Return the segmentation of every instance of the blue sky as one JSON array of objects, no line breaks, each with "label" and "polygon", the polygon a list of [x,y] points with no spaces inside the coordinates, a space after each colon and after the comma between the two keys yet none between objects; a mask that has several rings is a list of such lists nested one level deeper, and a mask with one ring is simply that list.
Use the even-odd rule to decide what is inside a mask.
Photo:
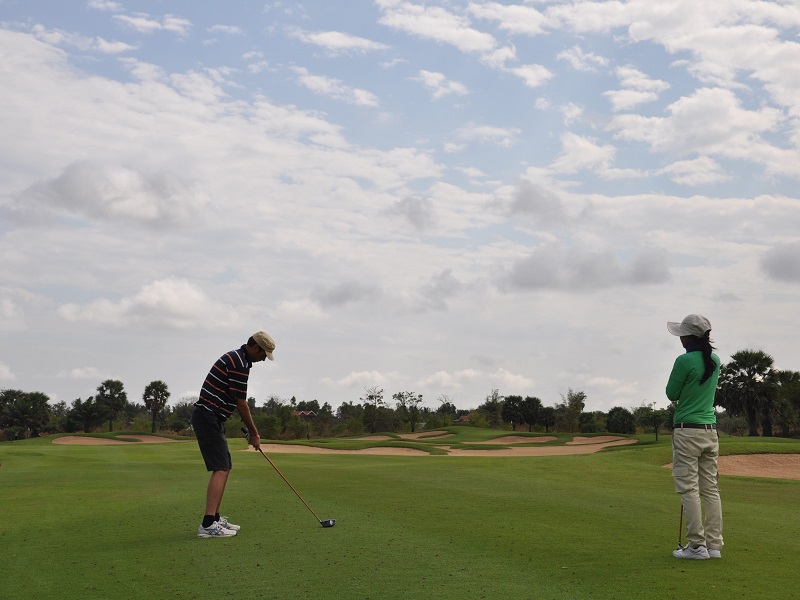
[{"label": "blue sky", "polygon": [[272,395],[331,403],[359,400],[367,386],[420,393],[432,408],[443,395],[462,409],[479,405],[489,393],[533,395],[552,406],[570,389],[586,391],[589,411],[665,402],[663,388],[680,343],[666,332],[665,322],[696,311],[709,317],[721,359],[745,347],[770,352],[780,368],[800,370],[796,309],[800,292],[800,119],[800,8],[794,2],[564,1],[148,2],[0,1],[0,387],[46,392],[54,402],[87,398],[104,378],[122,379],[131,400],[139,400],[147,382],[165,380],[174,399],[197,393],[210,363],[263,327],[277,340],[276,362],[254,368],[250,392],[260,402]]}]

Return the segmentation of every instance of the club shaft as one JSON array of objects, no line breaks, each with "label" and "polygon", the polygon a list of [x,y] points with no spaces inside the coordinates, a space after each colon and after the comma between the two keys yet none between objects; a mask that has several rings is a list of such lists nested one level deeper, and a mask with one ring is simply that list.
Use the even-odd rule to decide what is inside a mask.
[{"label": "club shaft", "polygon": [[259,451],[285,482],[292,490],[297,496],[305,506],[312,514],[318,522],[322,523],[318,516],[316,514],[292,485],[281,472],[278,468],[263,451],[259,447]]},{"label": "club shaft", "polygon": [[678,541],[678,545],[681,546],[682,536],[682,525],[684,510],[682,503],[681,502],[680,517],[679,522]]}]

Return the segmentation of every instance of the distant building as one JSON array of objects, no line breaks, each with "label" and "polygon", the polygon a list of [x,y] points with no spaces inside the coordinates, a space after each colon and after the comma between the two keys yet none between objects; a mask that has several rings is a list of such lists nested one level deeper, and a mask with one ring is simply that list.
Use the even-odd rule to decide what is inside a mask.
[{"label": "distant building", "polygon": [[315,412],[310,410],[306,411],[301,411],[293,410],[292,415],[300,417],[304,421],[309,421],[313,420],[318,416]]}]

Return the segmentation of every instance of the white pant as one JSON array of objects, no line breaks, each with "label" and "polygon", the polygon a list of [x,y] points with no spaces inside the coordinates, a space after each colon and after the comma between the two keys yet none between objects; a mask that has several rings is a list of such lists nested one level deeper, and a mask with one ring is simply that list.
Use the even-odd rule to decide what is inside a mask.
[{"label": "white pant", "polygon": [[686,522],[687,543],[694,547],[703,545],[713,549],[721,549],[723,545],[722,528],[722,512],[718,484],[717,460],[718,456],[718,438],[716,430],[680,428],[673,430],[672,440],[673,456],[673,475],[676,493],[680,494]]}]

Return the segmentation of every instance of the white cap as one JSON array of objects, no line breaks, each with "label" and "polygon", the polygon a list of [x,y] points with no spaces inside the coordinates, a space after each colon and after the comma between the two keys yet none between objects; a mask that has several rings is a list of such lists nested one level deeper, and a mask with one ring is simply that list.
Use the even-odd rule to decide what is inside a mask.
[{"label": "white cap", "polygon": [[693,336],[701,338],[712,328],[710,322],[705,316],[694,314],[690,314],[684,318],[682,322],[667,322],[667,328],[670,333],[677,336]]}]

